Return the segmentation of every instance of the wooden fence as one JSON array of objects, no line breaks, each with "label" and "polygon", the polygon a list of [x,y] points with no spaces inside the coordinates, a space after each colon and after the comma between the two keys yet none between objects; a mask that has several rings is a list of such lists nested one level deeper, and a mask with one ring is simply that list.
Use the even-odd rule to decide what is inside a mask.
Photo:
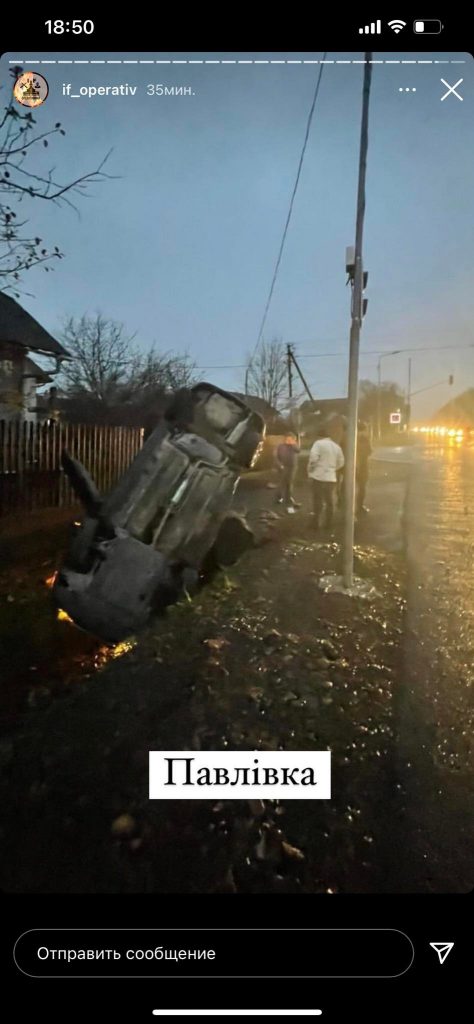
[{"label": "wooden fence", "polygon": [[52,423],[41,424],[0,420],[0,517],[19,511],[31,511],[42,508],[65,507],[75,504],[77,500],[61,466],[61,454],[64,449],[81,461],[92,476],[100,491],[107,492],[115,483],[131,462],[143,444],[143,428]]}]

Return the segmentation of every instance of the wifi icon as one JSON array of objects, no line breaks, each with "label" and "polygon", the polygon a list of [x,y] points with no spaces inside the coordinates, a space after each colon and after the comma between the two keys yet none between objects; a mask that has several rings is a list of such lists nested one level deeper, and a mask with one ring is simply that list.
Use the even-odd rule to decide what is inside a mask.
[{"label": "wifi icon", "polygon": [[397,35],[405,26],[406,28],[406,23],[401,20],[396,19],[389,22],[388,25]]}]

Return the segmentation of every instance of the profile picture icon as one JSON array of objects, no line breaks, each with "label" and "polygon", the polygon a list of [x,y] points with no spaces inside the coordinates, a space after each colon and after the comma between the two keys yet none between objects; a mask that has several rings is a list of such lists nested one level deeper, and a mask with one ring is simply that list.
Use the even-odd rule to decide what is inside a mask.
[{"label": "profile picture icon", "polygon": [[26,71],[17,78],[14,85],[13,94],[16,101],[23,105],[31,108],[41,105],[47,99],[49,88],[47,81],[41,74],[30,71]]}]

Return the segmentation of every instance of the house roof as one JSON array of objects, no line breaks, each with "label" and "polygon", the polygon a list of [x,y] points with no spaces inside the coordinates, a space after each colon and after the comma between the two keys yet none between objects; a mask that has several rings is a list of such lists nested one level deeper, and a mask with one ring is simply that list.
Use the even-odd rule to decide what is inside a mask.
[{"label": "house roof", "polygon": [[343,415],[347,413],[348,407],[348,398],[332,398],[330,399],[315,399],[311,402],[308,400],[302,403],[301,410],[303,414],[320,413],[329,413],[333,412],[342,414]]},{"label": "house roof", "polygon": [[0,292],[0,343],[17,344],[31,350],[64,357],[70,355],[58,341],[54,338],[18,303],[4,292]]},{"label": "house roof", "polygon": [[26,358],[23,364],[23,376],[32,377],[42,384],[47,383],[52,383],[54,378],[30,359]]}]

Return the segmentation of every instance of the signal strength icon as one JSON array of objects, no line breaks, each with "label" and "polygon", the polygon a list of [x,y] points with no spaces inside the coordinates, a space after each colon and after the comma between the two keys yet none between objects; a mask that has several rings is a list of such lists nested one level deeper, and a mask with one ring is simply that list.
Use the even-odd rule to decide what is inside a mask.
[{"label": "signal strength icon", "polygon": [[359,34],[381,34],[381,20],[378,20],[374,23],[370,23],[370,25],[366,25],[360,28],[359,29]]},{"label": "signal strength icon", "polygon": [[390,27],[398,35],[406,25],[408,23],[396,19],[388,23],[388,27]]}]

